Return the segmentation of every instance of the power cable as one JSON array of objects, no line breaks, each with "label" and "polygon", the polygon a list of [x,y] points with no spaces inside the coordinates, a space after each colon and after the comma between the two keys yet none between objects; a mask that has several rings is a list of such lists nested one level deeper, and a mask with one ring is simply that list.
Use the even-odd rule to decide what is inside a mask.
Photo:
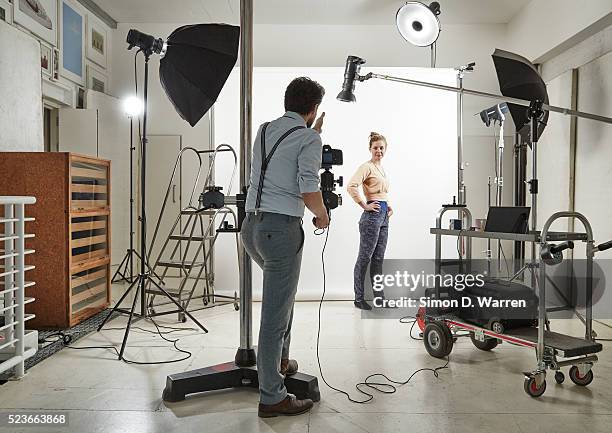
[{"label": "power cable", "polygon": [[[323,372],[320,357],[321,313],[326,291],[325,257],[324,256],[329,234],[329,225],[327,229],[319,230],[315,231],[315,235],[322,235],[324,231],[326,234],[324,243],[321,254],[321,258],[323,274],[323,290],[318,309],[318,324],[317,333],[316,352],[317,362],[321,378],[328,387],[346,396],[349,401],[358,404],[364,404],[374,400],[374,395],[362,389],[363,388],[377,391],[384,394],[392,394],[398,391],[398,386],[407,384],[418,372],[429,371],[437,378],[439,375],[438,371],[444,369],[448,368],[449,358],[446,358],[446,362],[443,366],[435,368],[423,368],[416,370],[404,381],[397,381],[390,378],[386,375],[382,373],[374,373],[367,376],[364,381],[355,384],[356,390],[367,397],[363,400],[354,400],[348,392],[333,386],[326,379]],[[370,381],[375,377],[383,377],[388,383]],[[411,330],[411,337],[415,339],[412,335],[412,327]]]}]

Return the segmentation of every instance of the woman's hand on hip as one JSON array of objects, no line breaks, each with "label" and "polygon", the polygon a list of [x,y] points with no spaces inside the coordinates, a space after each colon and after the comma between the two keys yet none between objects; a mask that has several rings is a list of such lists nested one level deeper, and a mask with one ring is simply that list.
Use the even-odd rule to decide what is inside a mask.
[{"label": "woman's hand on hip", "polygon": [[388,215],[390,218],[393,214],[393,210],[389,205],[388,207]]},{"label": "woman's hand on hip", "polygon": [[363,205],[363,209],[367,212],[380,212],[380,205],[377,200],[373,202],[368,204]]}]

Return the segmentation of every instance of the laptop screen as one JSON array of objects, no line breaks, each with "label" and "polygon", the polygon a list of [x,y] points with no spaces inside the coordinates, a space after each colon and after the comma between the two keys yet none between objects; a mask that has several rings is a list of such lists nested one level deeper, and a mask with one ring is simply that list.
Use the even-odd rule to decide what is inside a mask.
[{"label": "laptop screen", "polygon": [[488,213],[485,229],[486,232],[495,232],[508,233],[525,234],[528,230],[528,223],[530,211],[530,207],[502,207],[490,207]]}]

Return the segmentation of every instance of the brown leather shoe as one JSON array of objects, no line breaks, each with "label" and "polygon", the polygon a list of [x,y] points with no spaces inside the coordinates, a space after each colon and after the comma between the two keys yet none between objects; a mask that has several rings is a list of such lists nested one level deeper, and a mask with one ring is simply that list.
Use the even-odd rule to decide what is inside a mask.
[{"label": "brown leather shoe", "polygon": [[285,376],[290,376],[296,374],[298,371],[298,364],[296,360],[290,359],[281,359],[281,364],[280,373]]},{"label": "brown leather shoe", "polygon": [[267,418],[279,416],[294,416],[308,412],[313,406],[313,401],[310,399],[298,400],[294,395],[288,395],[285,399],[278,403],[273,405],[269,405],[259,404],[258,412],[258,416],[262,418]]}]

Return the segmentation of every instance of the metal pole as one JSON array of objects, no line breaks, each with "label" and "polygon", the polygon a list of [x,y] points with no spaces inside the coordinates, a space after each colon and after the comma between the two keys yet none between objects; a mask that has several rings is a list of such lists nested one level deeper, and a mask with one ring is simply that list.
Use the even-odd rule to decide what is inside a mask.
[{"label": "metal pole", "polygon": [[[241,29],[240,50],[240,162],[240,186],[241,192],[245,191],[249,183],[251,162],[252,122],[252,105],[253,39],[253,0],[240,0],[240,25]],[[239,242],[240,278],[240,346],[236,355],[236,363],[241,366],[255,365],[254,352],[252,346],[252,276],[251,261],[241,241]]]},{"label": "metal pole", "polygon": [[[364,76],[360,76],[359,81],[363,81],[373,78],[409,84],[441,90],[455,92],[480,97],[487,98],[528,107],[531,105],[531,101],[495,94],[462,88],[415,80],[371,73]],[[554,106],[547,104],[542,104],[542,109],[576,117],[589,119],[606,123],[612,124],[612,118],[560,107]]]},{"label": "metal pole", "polygon": [[[504,141],[504,120],[501,120],[500,125],[500,132],[498,148],[498,152],[496,172],[496,206],[502,206],[503,200],[503,163]],[[502,241],[498,239],[497,244],[497,254],[498,274],[501,270],[501,255]]]},{"label": "metal pole", "polygon": [[25,335],[25,327],[24,323],[25,311],[24,305],[25,299],[25,220],[25,204],[22,202],[14,205],[16,221],[14,225],[17,236],[14,246],[17,253],[15,258],[14,265],[18,272],[17,272],[14,285],[18,288],[15,292],[15,298],[12,303],[16,306],[12,317],[17,319],[14,337],[17,341],[15,345],[15,354],[19,357],[21,361],[15,368],[15,374],[19,379],[25,375],[24,355],[25,347],[24,341]]},{"label": "metal pole", "polygon": [[[466,204],[466,194],[464,180],[463,148],[463,103],[464,105],[463,91],[458,91],[457,94],[458,103],[457,118],[458,135],[457,139],[458,151],[458,177],[457,182],[458,200],[458,204]],[[464,70],[460,68],[457,72],[457,77],[458,89],[463,89]]]}]

